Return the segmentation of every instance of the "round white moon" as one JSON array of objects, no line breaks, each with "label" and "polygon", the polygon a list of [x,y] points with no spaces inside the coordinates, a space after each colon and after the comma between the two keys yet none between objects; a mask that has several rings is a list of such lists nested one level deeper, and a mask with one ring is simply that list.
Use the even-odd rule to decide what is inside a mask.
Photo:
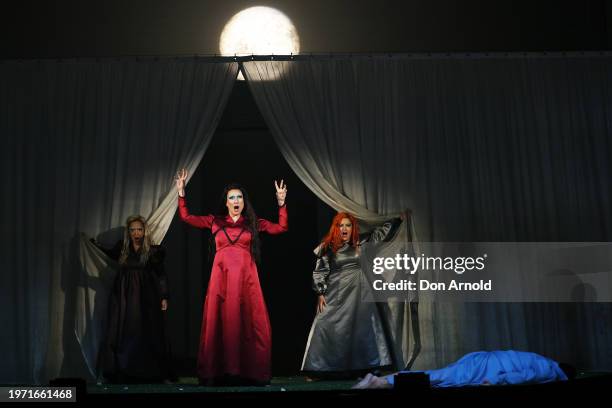
[{"label": "round white moon", "polygon": [[233,16],[224,27],[220,39],[220,51],[222,55],[286,55],[299,53],[300,44],[297,30],[289,18],[279,10],[268,7],[258,6],[246,9]]},{"label": "round white moon", "polygon": [[299,50],[299,38],[296,28],[287,16],[274,8],[259,6],[246,9],[233,16],[225,26],[220,37],[220,51],[222,55],[249,55],[253,54],[264,55],[276,54],[281,55],[297,54]]}]

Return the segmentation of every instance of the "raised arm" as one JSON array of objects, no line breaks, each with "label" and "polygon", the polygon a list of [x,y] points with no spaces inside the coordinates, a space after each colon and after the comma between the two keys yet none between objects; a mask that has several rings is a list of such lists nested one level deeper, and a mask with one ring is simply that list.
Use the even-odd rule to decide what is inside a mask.
[{"label": "raised arm", "polygon": [[283,184],[283,180],[281,180],[280,184],[275,181],[276,192],[276,196],[279,207],[278,224],[264,219],[258,219],[258,230],[266,232],[270,234],[279,234],[288,231],[288,216],[285,201],[287,192],[287,188],[286,184]]},{"label": "raised arm", "polygon": [[397,232],[403,220],[409,220],[411,216],[411,210],[406,208],[400,215],[400,217],[389,220],[384,223],[380,226],[376,228],[366,237],[365,241],[374,243],[379,242],[384,242],[389,240],[393,238]]},{"label": "raised arm", "polygon": [[366,238],[366,241],[371,243],[382,242],[392,239],[401,223],[402,219],[398,217],[387,221],[380,226],[375,228]]},{"label": "raised arm", "polygon": [[190,214],[186,204],[186,198],[179,196],[178,200],[179,214],[181,219],[185,222],[195,227],[200,228],[211,228],[214,217],[213,215],[199,216]]},{"label": "raised arm", "polygon": [[89,241],[103,252],[110,258],[116,261],[118,261],[121,254],[122,249],[123,245],[123,241],[118,241],[111,249],[104,247],[94,239],[93,238]]},{"label": "raised arm", "polygon": [[188,174],[187,169],[183,169],[178,172],[175,180],[178,194],[178,205],[180,218],[187,223],[198,228],[211,228],[214,216],[210,215],[204,216],[198,216],[190,214],[186,204],[185,193],[185,187]]},{"label": "raised arm", "polygon": [[286,205],[282,207],[279,207],[278,218],[278,223],[272,222],[265,219],[258,219],[258,230],[264,232],[274,235],[283,233],[288,230],[288,215]]}]

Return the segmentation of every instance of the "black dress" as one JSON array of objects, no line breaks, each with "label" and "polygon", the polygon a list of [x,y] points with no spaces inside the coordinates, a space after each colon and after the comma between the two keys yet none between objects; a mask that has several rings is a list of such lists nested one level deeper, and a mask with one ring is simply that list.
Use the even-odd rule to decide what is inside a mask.
[{"label": "black dress", "polygon": [[[172,379],[170,351],[166,335],[165,312],[161,310],[161,301],[168,298],[167,277],[163,266],[164,256],[163,248],[159,246],[152,246],[149,258],[143,265],[140,261],[140,252],[135,252],[130,244],[130,253],[125,263],[121,265],[114,282],[109,301],[106,336],[100,352],[99,361],[104,377],[111,382],[157,382]],[[111,250],[100,248],[110,257],[118,262],[123,242],[119,241]]]}]

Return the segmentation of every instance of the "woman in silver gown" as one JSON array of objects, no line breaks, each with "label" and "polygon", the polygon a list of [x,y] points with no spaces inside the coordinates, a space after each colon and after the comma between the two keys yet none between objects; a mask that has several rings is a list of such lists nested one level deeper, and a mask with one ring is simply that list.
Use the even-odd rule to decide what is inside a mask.
[{"label": "woman in silver gown", "polygon": [[329,232],[315,251],[318,257],[313,275],[313,288],[318,295],[317,314],[311,328],[301,369],[314,376],[359,374],[363,371],[392,365],[391,347],[385,334],[382,317],[376,303],[362,301],[363,291],[370,287],[364,281],[360,255],[365,246],[392,238],[405,216],[388,221],[368,235],[360,237],[357,221],[353,215],[342,212],[335,216]]}]

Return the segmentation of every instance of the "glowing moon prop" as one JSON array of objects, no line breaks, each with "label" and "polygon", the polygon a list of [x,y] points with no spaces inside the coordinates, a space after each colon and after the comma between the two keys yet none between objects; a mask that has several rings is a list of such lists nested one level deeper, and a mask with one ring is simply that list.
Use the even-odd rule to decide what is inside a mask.
[{"label": "glowing moon prop", "polygon": [[221,34],[219,46],[221,54],[226,56],[262,55],[286,55],[299,53],[300,45],[297,30],[289,18],[278,10],[268,7],[259,6],[246,9],[233,16],[225,26]]}]

